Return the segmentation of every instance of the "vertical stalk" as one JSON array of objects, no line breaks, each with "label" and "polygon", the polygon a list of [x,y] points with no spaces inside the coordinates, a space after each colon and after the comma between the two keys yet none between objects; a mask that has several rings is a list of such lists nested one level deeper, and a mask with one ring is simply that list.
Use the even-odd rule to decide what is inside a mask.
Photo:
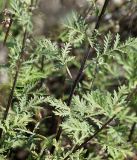
[{"label": "vertical stalk", "polygon": [[[15,76],[13,82],[13,83],[10,94],[9,95],[8,101],[5,112],[4,111],[4,115],[2,121],[3,122],[6,120],[9,112],[9,110],[11,106],[13,98],[16,85],[19,73],[19,72],[22,62],[23,54],[24,56],[25,43],[27,35],[27,31],[25,30],[22,43],[22,46],[19,58],[17,62],[17,66]],[[0,129],[0,139],[2,135],[2,129]]]},{"label": "vertical stalk", "polygon": [[[136,122],[134,122],[131,127],[128,138],[128,142],[132,141],[132,138],[136,128],[136,124],[137,124]],[[133,91],[129,94],[127,98],[127,102],[130,102],[130,99],[137,94],[137,85],[134,90],[133,88]],[[137,113],[136,114],[137,116]]]},{"label": "vertical stalk", "polygon": [[136,122],[134,122],[130,130],[130,132],[128,137],[128,141],[129,143],[132,139],[136,126]]},{"label": "vertical stalk", "polygon": [[[83,59],[81,63],[81,66],[77,75],[77,76],[72,85],[69,96],[67,103],[68,106],[72,105],[71,104],[72,99],[77,85],[78,85],[79,82],[84,70],[86,62],[91,51],[91,49],[90,45],[89,45],[87,50],[85,54],[84,55]],[[99,29],[100,25],[100,23],[105,12],[108,4],[110,0],[105,0],[105,1],[100,14],[97,20],[94,31],[98,29]],[[56,137],[56,141],[59,141],[62,131],[62,129],[60,126],[59,129],[57,132]],[[53,154],[55,149],[54,145],[51,149],[51,153]],[[60,123],[64,120],[62,119]],[[93,33],[94,35],[94,32]]]},{"label": "vertical stalk", "polygon": [[5,46],[8,38],[9,34],[13,21],[12,17],[10,20],[9,26],[6,32],[5,37],[3,42],[3,46]]},{"label": "vertical stalk", "polygon": [[[42,55],[41,60],[41,69],[40,69],[42,73],[44,70],[44,62],[45,58],[44,55]],[[41,78],[40,83],[39,89],[40,88],[41,88],[43,84],[44,80],[45,79]]]},{"label": "vertical stalk", "polygon": [[74,148],[70,154],[68,155],[66,155],[68,156],[63,159],[66,160],[67,160],[71,154],[76,152],[78,150],[84,147],[88,142],[94,138],[104,129],[105,129],[110,122],[114,120],[113,119],[117,116],[115,115],[107,121],[103,126],[92,135],[85,140],[81,145],[74,147]]},{"label": "vertical stalk", "polygon": [[[103,130],[107,127],[107,125],[115,119],[117,115],[116,114],[111,118],[107,121],[107,122],[103,124],[101,128],[97,130],[94,134],[85,139],[85,140],[81,145],[77,146],[74,147],[70,153],[70,154],[65,157],[64,160],[67,160],[71,154],[76,152],[78,150],[82,148],[90,141],[94,138]],[[126,99],[126,102],[129,103],[132,98],[136,92],[135,92],[137,89],[137,85],[136,88],[131,91],[131,94],[130,92]],[[137,123],[134,123],[131,129],[131,130],[130,134],[128,138],[129,138],[128,141],[130,141],[132,137],[136,124]]]}]

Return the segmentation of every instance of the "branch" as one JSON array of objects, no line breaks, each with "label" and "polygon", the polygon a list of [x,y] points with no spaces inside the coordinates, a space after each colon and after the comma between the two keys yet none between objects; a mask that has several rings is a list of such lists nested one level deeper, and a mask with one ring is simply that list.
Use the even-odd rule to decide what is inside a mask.
[{"label": "branch", "polygon": [[[108,124],[114,120],[115,117],[116,119],[116,114],[106,122],[101,128],[97,130],[94,134],[87,138],[85,140],[81,145],[74,147],[74,148],[69,155],[68,155],[63,159],[66,160],[67,160],[72,153],[74,153],[78,150],[82,148],[90,141],[98,135],[102,130],[106,128]],[[131,94],[130,92],[126,99],[126,102],[129,103],[132,98],[137,92],[137,85],[131,92]],[[131,141],[132,135],[133,135],[136,124],[135,122],[132,127],[128,138],[128,142]]]},{"label": "branch", "polygon": [[134,122],[130,130],[130,132],[128,137],[128,141],[129,143],[132,139],[136,126],[136,122]]},{"label": "branch", "polygon": [[[76,78],[75,81],[74,81],[72,86],[71,89],[67,103],[68,106],[72,105],[71,104],[72,98],[74,94],[76,87],[78,84],[83,73],[85,66],[86,62],[91,51],[91,46],[89,45],[87,50],[83,58],[83,61],[81,62],[81,66],[78,73]],[[110,0],[105,0],[103,7],[99,16],[97,20],[93,34],[94,34],[95,30],[99,29],[100,25],[100,23],[105,12],[108,4]],[[60,126],[56,136],[56,141],[59,141],[62,131],[62,129]],[[51,153],[53,154],[55,149],[55,147],[54,145],[51,149]],[[62,119],[60,123],[64,120]]]},{"label": "branch", "polygon": [[85,140],[81,145],[75,147],[72,151],[68,156],[63,159],[66,160],[69,158],[70,154],[74,153],[78,150],[84,147],[88,142],[94,138],[104,129],[105,129],[110,122],[114,120],[113,119],[117,116],[115,115],[107,121],[103,126],[92,135]]},{"label": "branch", "polygon": [[[128,137],[128,141],[129,143],[132,139],[136,126],[136,122],[134,122],[130,130],[130,132]],[[137,85],[129,95],[128,94],[127,101],[129,102],[131,98],[137,94]],[[136,112],[136,114],[137,114],[137,113]]]},{"label": "branch", "polygon": [[[78,74],[73,84],[71,89],[69,98],[68,99],[67,105],[70,106],[72,99],[72,98],[74,94],[74,92],[78,83],[79,83],[81,76],[82,76],[85,65],[86,62],[90,53],[91,49],[90,45],[89,45],[87,50],[85,54],[82,63],[81,61],[81,66],[79,70]],[[97,20],[94,31],[98,29],[99,29],[100,25],[100,23],[105,12],[107,7],[108,3],[110,0],[105,0],[102,10]]]},{"label": "branch", "polygon": [[3,43],[3,46],[5,46],[8,38],[9,34],[13,21],[12,17],[13,16],[9,17],[9,22],[10,20],[9,25],[7,29]]},{"label": "branch", "polygon": [[[20,68],[22,63],[22,59],[24,54],[25,43],[27,34],[27,31],[25,30],[22,43],[22,47],[19,58],[17,62],[17,66],[15,75],[13,83],[10,94],[8,100],[7,107],[6,105],[6,110],[5,110],[2,122],[4,122],[7,118],[9,111],[9,110],[11,106],[14,94],[14,92],[16,85],[19,73]],[[2,129],[0,129],[0,139],[2,135]]]}]

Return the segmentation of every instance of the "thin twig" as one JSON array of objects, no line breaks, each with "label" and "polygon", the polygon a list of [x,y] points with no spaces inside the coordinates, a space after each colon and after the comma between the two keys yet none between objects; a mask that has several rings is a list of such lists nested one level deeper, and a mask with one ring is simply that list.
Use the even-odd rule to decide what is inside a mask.
[{"label": "thin twig", "polygon": [[105,0],[102,10],[98,18],[97,22],[95,26],[95,30],[99,29],[101,21],[105,12],[107,7],[110,0]]},{"label": "thin twig", "polygon": [[[85,54],[82,63],[81,61],[81,66],[79,70],[78,74],[72,86],[68,100],[67,105],[70,106],[72,99],[72,98],[74,94],[74,92],[78,83],[79,83],[81,76],[82,76],[85,65],[86,62],[90,53],[91,49],[90,45],[89,45],[87,50]],[[110,0],[105,0],[102,10],[100,14],[96,23],[94,31],[98,29],[99,29],[100,23],[107,7],[108,3]]]},{"label": "thin twig", "polygon": [[126,101],[129,102],[133,96],[137,94],[137,85],[128,96],[127,95]]},{"label": "thin twig", "polygon": [[134,122],[130,130],[130,132],[128,138],[128,142],[130,142],[131,141],[135,130],[136,124],[136,122]]},{"label": "thin twig", "polygon": [[[6,105],[6,110],[5,110],[2,122],[4,122],[7,118],[9,111],[9,110],[11,106],[14,94],[14,92],[16,85],[17,81],[20,68],[22,63],[22,59],[24,54],[25,44],[27,33],[27,31],[25,30],[22,43],[22,48],[20,54],[20,56],[17,62],[17,66],[15,75],[13,83],[10,94],[8,100],[7,107]],[[0,139],[2,135],[2,129],[0,129]]]},{"label": "thin twig", "polygon": [[98,59],[97,57],[95,68],[92,79],[91,83],[90,90],[93,89],[94,84],[96,77],[96,76],[98,72]]},{"label": "thin twig", "polygon": [[9,34],[13,21],[12,17],[11,16],[9,26],[6,32],[5,37],[3,42],[3,46],[5,46],[8,38]]},{"label": "thin twig", "polygon": [[86,19],[86,18],[89,14],[93,8],[95,3],[98,1],[96,0],[95,0],[93,4],[89,7],[88,8],[86,7],[83,12],[83,14],[78,17],[78,22],[81,18],[85,19]]},{"label": "thin twig", "polygon": [[17,67],[16,71],[15,76],[12,87],[8,101],[7,108],[6,106],[6,111],[5,111],[3,120],[6,120],[9,110],[10,107],[12,102],[13,97],[16,84],[19,72],[19,71],[21,64],[24,52],[25,44],[26,37],[27,35],[27,31],[25,30],[22,43],[22,48],[20,54],[20,56],[17,62]]},{"label": "thin twig", "polygon": [[[88,58],[91,51],[91,46],[89,45],[85,54],[84,55],[83,59],[81,63],[81,66],[78,73],[76,78],[72,85],[71,89],[67,103],[68,106],[72,105],[71,104],[72,98],[74,94],[76,87],[78,84],[80,80],[84,70],[86,62]],[[95,30],[99,29],[100,23],[105,12],[108,4],[110,0],[105,0],[103,7],[99,16],[96,23],[94,31],[95,33]],[[62,131],[62,129],[60,126],[59,129],[56,135],[56,141],[59,141]],[[52,155],[53,154],[55,149],[54,145],[51,150]],[[62,119],[60,123],[64,120]]]},{"label": "thin twig", "polygon": [[[134,122],[130,130],[130,132],[128,138],[128,142],[130,142],[131,141],[135,130],[136,124],[136,122]],[[137,94],[137,85],[129,95],[128,94],[127,101],[130,102],[131,98],[135,95]]]},{"label": "thin twig", "polygon": [[[106,122],[101,128],[97,130],[94,134],[87,138],[85,140],[81,145],[74,147],[74,148],[69,155],[68,155],[63,159],[65,160],[69,158],[70,154],[74,153],[78,150],[82,148],[90,141],[98,135],[102,130],[106,128],[108,124],[114,120],[115,117],[116,119],[116,114]],[[126,99],[126,102],[129,103],[132,98],[137,92],[137,85],[129,94]],[[130,142],[133,135],[133,133],[135,129],[136,123],[134,123],[131,129],[131,131],[128,138],[128,142],[129,140]]]},{"label": "thin twig", "polygon": [[107,121],[103,126],[92,135],[85,140],[81,145],[75,147],[69,155],[66,155],[68,156],[63,159],[66,160],[69,158],[70,154],[74,153],[78,150],[84,147],[88,142],[94,138],[104,129],[105,129],[110,122],[114,120],[113,119],[117,116],[115,115]]},{"label": "thin twig", "polygon": [[[42,55],[41,60],[41,72],[45,71],[44,70],[44,62],[45,58],[44,55]],[[44,78],[41,78],[39,86],[39,88],[41,88],[43,84],[44,80]]]}]

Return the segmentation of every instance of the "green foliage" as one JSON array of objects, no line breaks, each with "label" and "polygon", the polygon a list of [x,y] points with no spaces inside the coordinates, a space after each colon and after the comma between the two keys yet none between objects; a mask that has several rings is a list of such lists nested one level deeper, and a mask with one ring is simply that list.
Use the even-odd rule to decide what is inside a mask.
[{"label": "green foliage", "polygon": [[[5,99],[6,103],[13,88],[13,95],[12,102],[9,107],[8,115],[4,120],[5,106],[1,102],[3,91],[0,86],[0,111],[0,128],[2,131],[2,135],[0,138],[0,160],[15,159],[13,151],[19,148],[23,151],[27,150],[29,154],[26,159],[31,160],[62,160],[66,158],[73,160],[101,160],[105,159],[114,160],[123,160],[134,155],[134,152],[137,148],[134,142],[137,136],[136,132],[132,141],[128,141],[131,127],[133,123],[137,122],[136,109],[137,102],[136,98],[137,72],[137,38],[128,38],[125,42],[121,42],[120,35],[109,32],[106,36],[102,36],[99,30],[94,31],[84,18],[74,11],[68,14],[63,20],[64,24],[60,34],[57,38],[45,37],[35,37],[33,33],[33,27],[32,18],[33,14],[32,10],[37,6],[33,5],[31,0],[11,0],[9,9],[12,15],[13,23],[10,29],[13,35],[9,37],[5,45],[9,48],[8,59],[8,69],[10,81],[8,87],[4,90],[6,93]],[[77,86],[75,94],[73,95],[71,104],[68,106],[69,91],[74,79],[77,75],[75,68],[78,69],[81,63],[83,56],[80,52],[85,53],[86,46],[92,46],[92,51],[97,53],[92,57],[89,57],[82,71],[83,75],[81,83]],[[62,130],[61,138],[57,141],[55,137],[54,127],[57,131],[60,126]],[[82,145],[88,137],[93,137],[83,146],[75,151],[77,147]],[[49,152],[54,145],[55,149],[53,154]],[[27,35],[22,43],[24,35],[25,30]],[[90,0],[91,4],[96,5],[95,1]],[[113,118],[106,126],[105,124],[113,117]],[[0,39],[4,39],[4,33]],[[123,83],[120,78],[124,79]],[[13,33],[17,30],[17,34]],[[93,6],[94,9],[98,6]]]},{"label": "green foliage", "polygon": [[26,28],[30,31],[32,31],[31,15],[32,15],[30,11],[29,13],[29,6],[31,2],[29,1],[25,1],[25,0],[23,1],[13,0],[11,4],[12,10],[11,8],[11,12],[16,18],[16,19],[22,27],[28,27]]},{"label": "green foliage", "polygon": [[[95,132],[95,127],[99,128],[106,122],[109,117],[113,117],[113,115],[117,115],[116,118],[113,123],[113,129],[110,125],[106,131],[101,133],[100,134],[96,141],[95,139],[93,142],[98,144],[99,143],[102,147],[102,151],[107,149],[107,150],[109,154],[113,159],[117,159],[119,156],[122,159],[128,155],[131,155],[131,146],[127,144],[125,147],[125,142],[129,133],[125,132],[124,133],[124,129],[126,131],[132,123],[134,121],[135,123],[137,119],[135,115],[136,114],[130,114],[130,111],[127,105],[125,100],[126,98],[124,94],[127,88],[123,87],[122,87],[117,94],[115,91],[113,95],[107,92],[103,93],[98,90],[91,93],[83,94],[82,98],[77,97],[79,96],[74,97],[72,106],[71,107],[71,111],[63,110],[68,107],[66,107],[65,103],[63,108],[63,103],[60,103],[60,100],[54,99],[49,99],[48,97],[47,101],[51,104],[51,106],[55,107],[55,114],[58,115],[65,117],[66,115],[66,118],[63,124],[61,125],[64,131],[64,134],[68,135],[73,141],[74,145],[78,145],[81,144],[84,139]],[[115,121],[119,121],[119,126],[117,126],[117,122]],[[106,132],[108,133],[106,138]],[[126,122],[126,126],[124,125]],[[120,149],[119,147],[120,144]]]},{"label": "green foliage", "polygon": [[63,23],[65,28],[67,29],[62,34],[61,38],[65,41],[71,42],[73,45],[78,46],[86,39],[86,32],[87,26],[84,20],[80,18],[78,14],[74,12],[71,13],[71,14],[67,16],[67,17],[64,21]]}]

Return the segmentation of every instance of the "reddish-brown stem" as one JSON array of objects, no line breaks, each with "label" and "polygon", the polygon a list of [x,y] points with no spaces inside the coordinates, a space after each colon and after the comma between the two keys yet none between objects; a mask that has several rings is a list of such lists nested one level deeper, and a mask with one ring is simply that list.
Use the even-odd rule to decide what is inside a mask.
[{"label": "reddish-brown stem", "polygon": [[13,21],[12,17],[10,20],[9,26],[6,32],[5,37],[3,43],[3,44],[5,47],[9,34]]},{"label": "reddish-brown stem", "polygon": [[135,130],[136,124],[136,122],[134,122],[130,130],[130,132],[128,138],[128,142],[130,142],[131,141]]},{"label": "reddish-brown stem", "polygon": [[81,145],[75,147],[72,151],[68,156],[63,159],[66,160],[69,158],[70,154],[74,153],[78,150],[84,147],[88,142],[94,138],[104,129],[105,129],[110,122],[114,120],[113,119],[117,116],[115,115],[107,121],[101,128],[97,130],[94,134],[87,138],[86,139]]},{"label": "reddish-brown stem", "polygon": [[[76,87],[78,84],[83,73],[85,66],[86,62],[91,51],[91,49],[90,45],[89,45],[87,50],[85,54],[84,53],[84,57],[81,63],[81,66],[75,80],[74,81],[71,88],[69,96],[67,103],[68,106],[72,105],[71,104],[72,98],[74,94]],[[94,31],[95,30],[99,29],[100,23],[105,12],[108,4],[110,0],[105,0],[103,7],[99,16],[96,23],[95,27]],[[59,129],[56,135],[56,141],[59,141],[62,131],[62,129],[60,126]],[[52,155],[53,154],[55,149],[54,145],[51,150]],[[62,118],[61,123],[63,120]]]},{"label": "reddish-brown stem", "polygon": [[[97,130],[94,134],[87,138],[85,140],[81,145],[74,147],[74,148],[71,153],[66,157],[63,159],[65,160],[69,158],[70,154],[77,152],[76,151],[82,148],[90,141],[98,135],[102,130],[106,128],[108,124],[114,120],[115,117],[116,119],[116,114],[111,118],[103,125],[102,126],[101,128]],[[137,85],[129,94],[126,99],[126,102],[129,103],[132,98],[137,92]],[[131,129],[128,139],[128,141],[131,141],[133,134],[136,124],[137,123],[134,123]]]},{"label": "reddish-brown stem", "polygon": [[[136,126],[136,122],[135,121],[131,127],[130,132],[128,137],[128,141],[129,143],[132,139]],[[137,94],[137,85],[133,90],[128,96],[127,98],[127,102],[130,102],[131,98]],[[136,114],[137,116],[137,113]]]},{"label": "reddish-brown stem", "polygon": [[[8,100],[8,101],[5,112],[4,111],[3,121],[2,119],[3,123],[7,118],[9,111],[9,110],[11,106],[14,94],[14,92],[16,85],[17,81],[20,68],[22,61],[22,60],[24,53],[25,44],[27,33],[27,32],[26,30],[23,37],[22,46],[22,50],[21,48],[20,56],[17,62],[17,66],[15,76],[13,82],[13,83],[10,94]],[[0,129],[0,139],[2,135],[2,129]]]}]

